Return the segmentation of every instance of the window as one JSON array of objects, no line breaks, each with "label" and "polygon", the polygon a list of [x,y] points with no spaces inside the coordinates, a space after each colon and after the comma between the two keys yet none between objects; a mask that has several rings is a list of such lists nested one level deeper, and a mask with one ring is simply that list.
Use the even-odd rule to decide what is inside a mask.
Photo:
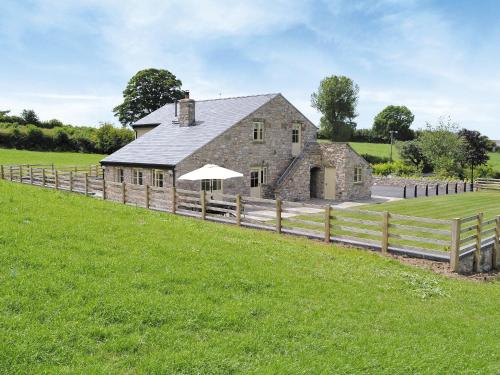
[{"label": "window", "polygon": [[300,143],[300,124],[293,124],[292,133],[292,143]]},{"label": "window", "polygon": [[134,169],[133,172],[133,184],[138,185],[143,185],[143,171],[140,169]]},{"label": "window", "polygon": [[122,168],[118,168],[116,171],[116,176],[115,181],[121,183],[125,182],[124,181],[124,170]]},{"label": "window", "polygon": [[222,189],[222,180],[218,179],[203,179],[201,182],[201,190],[204,191],[217,191]]},{"label": "window", "polygon": [[250,176],[250,188],[259,187],[259,171],[251,171]]},{"label": "window", "polygon": [[153,179],[152,183],[154,187],[160,187],[160,188],[164,186],[164,172],[161,170],[153,170],[153,172],[152,179]]},{"label": "window", "polygon": [[267,184],[268,178],[268,172],[267,167],[263,167],[261,170],[261,184]]},{"label": "window", "polygon": [[362,168],[360,167],[355,167],[354,172],[354,182],[357,183],[361,182],[362,180]]},{"label": "window", "polygon": [[263,141],[263,129],[264,125],[263,122],[254,122],[253,136],[253,140],[256,141]]}]

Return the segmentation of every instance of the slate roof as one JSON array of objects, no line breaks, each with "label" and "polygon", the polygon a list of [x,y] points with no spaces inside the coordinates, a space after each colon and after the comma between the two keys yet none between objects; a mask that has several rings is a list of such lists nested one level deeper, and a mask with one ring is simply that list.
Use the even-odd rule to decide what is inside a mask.
[{"label": "slate roof", "polygon": [[167,104],[138,121],[133,125],[160,124],[155,128],[102,160],[102,164],[127,164],[166,165],[173,166],[206,144],[280,94],[267,94],[261,95],[195,101],[195,116],[196,126],[182,127],[171,122],[177,119],[174,115],[174,104]]}]

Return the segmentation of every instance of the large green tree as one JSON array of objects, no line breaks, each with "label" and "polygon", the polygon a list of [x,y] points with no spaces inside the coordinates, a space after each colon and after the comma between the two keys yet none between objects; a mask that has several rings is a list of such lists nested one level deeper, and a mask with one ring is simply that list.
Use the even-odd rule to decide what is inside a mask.
[{"label": "large green tree", "polygon": [[320,128],[322,133],[327,137],[333,141],[345,141],[350,139],[356,127],[354,120],[357,116],[356,107],[358,101],[359,87],[349,78],[345,76],[334,76],[324,78],[321,82],[317,92],[313,93],[311,97],[312,106],[320,111],[323,115],[320,122]]},{"label": "large green tree", "polygon": [[458,134],[462,139],[464,144],[463,153],[463,160],[464,164],[470,168],[471,174],[471,180],[474,181],[474,167],[486,164],[489,159],[488,152],[489,140],[486,136],[482,136],[480,132],[466,129],[461,129]]},{"label": "large green tree", "polygon": [[464,141],[458,134],[458,126],[449,119],[440,119],[437,125],[427,124],[427,128],[419,134],[417,141],[423,155],[432,167],[434,171],[441,177],[463,177],[463,159]]},{"label": "large green tree", "polygon": [[385,139],[390,139],[390,132],[394,130],[394,138],[398,140],[409,140],[414,138],[413,132],[410,128],[414,120],[414,114],[405,106],[401,106],[389,105],[382,110],[374,119],[373,128],[373,132],[379,137]]},{"label": "large green tree", "polygon": [[182,82],[176,76],[167,70],[150,68],[138,72],[130,79],[123,93],[124,101],[113,109],[115,115],[123,126],[131,125],[141,118],[154,111],[166,104],[181,99],[185,96],[185,91],[181,90]]}]

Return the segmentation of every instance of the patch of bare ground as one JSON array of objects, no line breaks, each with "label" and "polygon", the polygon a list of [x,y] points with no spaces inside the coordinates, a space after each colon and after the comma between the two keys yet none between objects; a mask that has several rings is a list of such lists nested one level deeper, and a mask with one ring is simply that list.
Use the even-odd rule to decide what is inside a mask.
[{"label": "patch of bare ground", "polygon": [[482,281],[492,281],[500,279],[500,271],[492,271],[485,273],[475,273],[464,275],[453,272],[450,267],[449,263],[434,261],[430,260],[413,258],[390,254],[389,257],[396,259],[405,264],[408,264],[432,271],[450,278],[459,279],[463,279],[481,282]]}]

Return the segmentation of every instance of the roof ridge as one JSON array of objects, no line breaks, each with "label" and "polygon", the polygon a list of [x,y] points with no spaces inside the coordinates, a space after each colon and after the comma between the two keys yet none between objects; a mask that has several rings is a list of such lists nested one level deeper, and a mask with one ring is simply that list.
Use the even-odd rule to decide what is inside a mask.
[{"label": "roof ridge", "polygon": [[[220,100],[235,99],[246,98],[264,96],[275,96],[281,94],[279,93],[268,93],[264,94],[260,94],[248,95],[236,96],[228,97],[218,98],[195,100],[197,102],[213,101]],[[174,103],[169,103],[172,104]]]}]

